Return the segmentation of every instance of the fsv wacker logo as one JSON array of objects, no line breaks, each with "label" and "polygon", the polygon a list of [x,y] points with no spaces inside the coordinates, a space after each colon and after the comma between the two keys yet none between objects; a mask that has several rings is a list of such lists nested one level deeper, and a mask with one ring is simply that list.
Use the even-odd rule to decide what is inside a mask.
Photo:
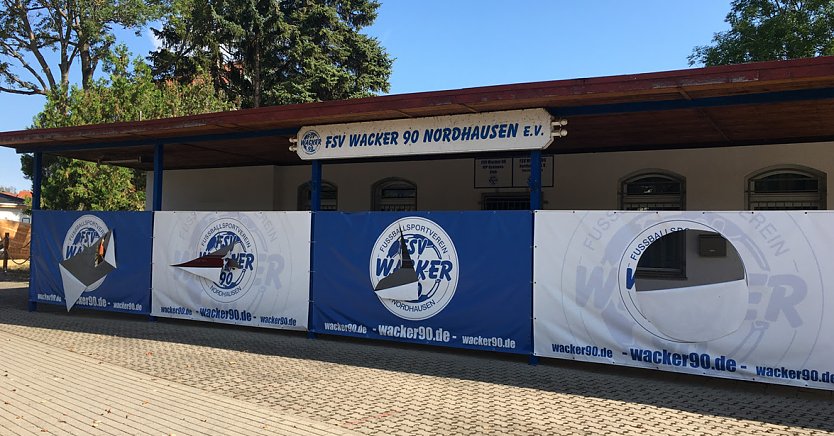
[{"label": "fsv wacker logo", "polygon": [[258,264],[258,255],[254,237],[239,221],[227,218],[215,221],[207,226],[200,237],[198,247],[198,258],[174,266],[200,277],[200,284],[211,298],[222,303],[227,303],[237,300],[246,294],[252,284]]},{"label": "fsv wacker logo", "polygon": [[63,260],[59,263],[65,302],[68,310],[77,302],[83,293],[91,292],[99,288],[105,280],[108,273],[116,270],[115,247],[115,242],[112,231],[108,229],[103,220],[93,215],[84,215],[75,220],[66,235],[62,247],[62,254]]},{"label": "fsv wacker logo", "polygon": [[322,142],[321,137],[317,131],[313,130],[309,130],[309,131],[305,133],[299,142],[299,145],[306,154],[311,155],[315,154]]},{"label": "fsv wacker logo", "polygon": [[411,320],[422,320],[430,318],[444,309],[452,299],[456,290],[459,274],[459,262],[455,247],[451,239],[442,227],[430,220],[419,217],[406,217],[394,222],[383,231],[375,243],[370,258],[370,279],[374,290],[383,305],[392,313],[401,318]]}]

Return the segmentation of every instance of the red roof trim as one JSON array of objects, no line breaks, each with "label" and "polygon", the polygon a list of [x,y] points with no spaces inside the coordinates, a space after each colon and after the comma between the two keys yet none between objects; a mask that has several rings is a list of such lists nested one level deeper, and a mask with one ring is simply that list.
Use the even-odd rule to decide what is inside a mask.
[{"label": "red roof trim", "polygon": [[759,82],[799,81],[830,77],[834,81],[834,57],[818,57],[785,61],[775,61],[624,75],[524,83],[371,97],[357,99],[276,106],[163,119],[47,129],[35,129],[0,133],[0,143],[9,146],[90,139],[101,140],[111,137],[139,135],[155,136],[166,131],[205,127],[232,127],[261,129],[264,123],[294,122],[313,117],[319,118],[361,113],[370,114],[387,111],[403,111],[451,105],[475,105],[491,102],[520,100],[528,98],[569,98],[596,97],[608,95],[648,95],[671,88],[690,89],[720,85]]}]

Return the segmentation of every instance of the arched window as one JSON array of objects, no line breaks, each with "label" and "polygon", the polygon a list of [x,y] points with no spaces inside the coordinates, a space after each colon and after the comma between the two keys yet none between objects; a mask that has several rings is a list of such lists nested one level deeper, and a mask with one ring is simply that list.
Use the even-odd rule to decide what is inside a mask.
[{"label": "arched window", "polygon": [[[651,172],[631,176],[621,181],[620,192],[620,206],[621,210],[638,211],[662,211],[685,210],[685,183],[682,177],[667,173]],[[671,233],[651,244],[641,256],[636,273],[636,277],[655,278],[672,278],[677,279],[686,277],[686,236],[685,232]]]},{"label": "arched window", "polygon": [[685,197],[684,182],[682,177],[661,173],[643,173],[626,179],[621,182],[620,197],[620,209],[625,210],[643,210],[647,211],[658,210],[683,210]]},{"label": "arched window", "polygon": [[782,168],[762,171],[748,178],[747,185],[747,210],[815,210],[826,209],[826,198],[825,194],[826,178],[824,173],[808,168]]},{"label": "arched window", "polygon": [[406,180],[397,178],[393,178],[380,181],[374,184],[372,191],[373,199],[373,210],[380,211],[415,211],[417,207],[416,201],[417,197],[417,189],[415,184]]},{"label": "arched window", "polygon": [[[337,199],[338,195],[337,188],[333,183],[323,181],[321,184],[320,201],[320,211],[337,211]],[[310,181],[299,186],[298,191],[298,210],[311,210],[311,192]]]}]

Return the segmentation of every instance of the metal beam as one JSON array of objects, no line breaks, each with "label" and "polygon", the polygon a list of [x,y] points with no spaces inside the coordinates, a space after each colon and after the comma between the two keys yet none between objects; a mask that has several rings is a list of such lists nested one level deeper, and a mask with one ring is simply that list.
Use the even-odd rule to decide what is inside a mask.
[{"label": "metal beam", "polygon": [[691,143],[660,143],[656,144],[634,143],[615,146],[606,145],[586,144],[569,148],[556,149],[551,147],[548,153],[560,155],[614,152],[636,151],[673,150],[715,148],[732,146],[733,147],[739,147],[802,143],[821,142],[830,142],[834,141],[834,135],[828,135],[824,136],[813,136],[778,138],[743,140],[738,140],[727,142]]},{"label": "metal beam", "polygon": [[[312,160],[312,166],[310,188],[311,199],[310,204],[311,215],[310,246],[310,284],[309,297],[308,318],[312,320],[312,311],[314,300],[314,288],[313,283],[316,278],[316,275],[313,269],[316,245],[315,224],[321,204],[322,165],[321,160]],[[316,339],[316,334],[312,328],[308,330],[307,337],[310,339]]]},{"label": "metal beam", "polygon": [[312,163],[312,171],[310,187],[311,193],[311,204],[310,202],[311,211],[316,212],[320,211],[321,203],[322,168],[321,160],[314,160]]},{"label": "metal beam", "polygon": [[33,155],[33,181],[32,204],[32,210],[40,210],[41,206],[41,195],[42,173],[42,153],[36,151]]},{"label": "metal beam", "polygon": [[775,103],[810,100],[834,99],[834,88],[822,88],[818,89],[810,89],[716,97],[696,98],[689,100],[674,100],[652,101],[578,106],[556,107],[546,108],[552,115],[562,117],[590,115],[601,115],[623,113],[648,112],[685,109],[717,107],[739,105]]},{"label": "metal beam", "polygon": [[162,190],[164,166],[164,144],[159,143],[155,145],[154,152],[154,171],[153,202],[152,211],[162,211]]},{"label": "metal beam", "polygon": [[41,152],[47,152],[56,153],[68,151],[91,150],[98,149],[122,147],[137,147],[154,145],[159,143],[164,144],[171,144],[189,142],[206,142],[239,139],[246,139],[275,136],[295,136],[299,130],[295,128],[290,129],[273,129],[260,131],[238,132],[232,133],[182,136],[166,138],[152,138],[132,140],[93,143],[83,144],[75,144],[60,146],[55,146],[49,145],[28,147],[24,149],[9,145],[7,147],[16,149],[18,153]]},{"label": "metal beam", "polygon": [[541,150],[531,150],[530,173],[529,183],[530,191],[530,210],[537,210],[541,209],[542,197],[541,170]]}]

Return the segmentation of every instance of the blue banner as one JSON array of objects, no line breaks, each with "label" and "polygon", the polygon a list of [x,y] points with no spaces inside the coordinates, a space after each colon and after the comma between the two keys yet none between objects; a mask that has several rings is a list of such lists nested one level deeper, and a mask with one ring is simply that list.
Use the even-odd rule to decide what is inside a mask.
[{"label": "blue banner", "polygon": [[311,328],[314,332],[524,354],[532,352],[532,214],[527,211],[469,212],[353,213],[325,212],[316,214],[314,225],[314,242]]},{"label": "blue banner", "polygon": [[31,277],[29,300],[33,302],[64,305],[68,310],[74,307],[89,309],[144,314],[150,313],[151,256],[153,212],[85,212],[63,211],[34,211],[33,220]]}]

